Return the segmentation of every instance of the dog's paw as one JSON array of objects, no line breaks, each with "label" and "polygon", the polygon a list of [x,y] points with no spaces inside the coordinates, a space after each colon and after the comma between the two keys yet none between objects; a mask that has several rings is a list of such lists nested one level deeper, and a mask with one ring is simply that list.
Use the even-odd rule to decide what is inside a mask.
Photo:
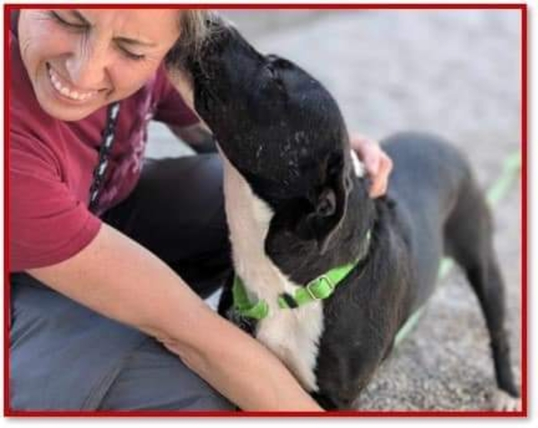
[{"label": "dog's paw", "polygon": [[492,400],[493,410],[498,411],[503,411],[514,412],[522,410],[522,403],[521,398],[517,397],[517,398],[510,395],[506,392],[501,390],[497,390],[493,395]]}]

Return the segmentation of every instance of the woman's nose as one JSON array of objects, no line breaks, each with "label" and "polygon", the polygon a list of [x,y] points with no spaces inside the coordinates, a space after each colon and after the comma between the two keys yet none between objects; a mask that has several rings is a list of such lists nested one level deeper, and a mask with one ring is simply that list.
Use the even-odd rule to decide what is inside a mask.
[{"label": "woman's nose", "polygon": [[69,77],[74,85],[81,89],[90,90],[98,90],[103,88],[106,83],[109,64],[110,66],[106,46],[85,46],[79,48],[67,59],[66,66]]}]

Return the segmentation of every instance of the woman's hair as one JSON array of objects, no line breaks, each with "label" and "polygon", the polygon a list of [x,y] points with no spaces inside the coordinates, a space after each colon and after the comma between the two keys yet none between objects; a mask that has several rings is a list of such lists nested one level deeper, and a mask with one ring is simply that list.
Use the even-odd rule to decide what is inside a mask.
[{"label": "woman's hair", "polygon": [[197,50],[207,35],[208,31],[208,24],[211,17],[212,13],[206,10],[186,9],[182,11],[180,18],[180,28],[181,32],[179,42],[184,47]]},{"label": "woman's hair", "polygon": [[209,36],[210,30],[210,22],[214,14],[208,10],[190,9],[181,10],[179,21],[180,31],[180,35],[175,44],[169,52],[165,60],[167,64],[179,66],[184,58],[197,56],[204,41]]}]

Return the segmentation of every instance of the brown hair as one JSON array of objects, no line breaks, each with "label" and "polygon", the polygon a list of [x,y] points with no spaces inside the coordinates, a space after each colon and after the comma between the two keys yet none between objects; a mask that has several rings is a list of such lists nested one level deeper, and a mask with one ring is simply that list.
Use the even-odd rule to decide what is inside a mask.
[{"label": "brown hair", "polygon": [[165,61],[167,65],[180,66],[185,58],[190,57],[197,56],[204,41],[208,37],[210,30],[210,22],[215,13],[207,10],[193,9],[185,9],[181,11],[179,21],[180,31],[180,35],[178,39],[166,56]]},{"label": "brown hair", "polygon": [[180,18],[180,26],[181,32],[179,41],[181,45],[192,49],[197,50],[207,35],[208,31],[208,23],[212,15],[212,12],[206,10],[190,9],[186,9],[182,11]]}]

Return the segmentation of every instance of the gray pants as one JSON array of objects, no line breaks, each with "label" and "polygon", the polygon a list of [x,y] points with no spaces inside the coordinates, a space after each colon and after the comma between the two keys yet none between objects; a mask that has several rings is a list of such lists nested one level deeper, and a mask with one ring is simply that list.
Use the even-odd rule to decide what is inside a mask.
[{"label": "gray pants", "polygon": [[[232,410],[234,406],[187,368],[177,356],[169,352],[152,338],[136,330],[104,317],[57,293],[24,273],[11,274],[10,383],[10,407],[14,410],[160,410]],[[206,297],[218,288],[230,269],[229,250],[223,205],[221,165],[216,154],[195,157],[152,161],[145,165],[140,183],[128,199],[105,214],[104,220],[142,244],[156,254],[184,278],[200,296]]]}]

